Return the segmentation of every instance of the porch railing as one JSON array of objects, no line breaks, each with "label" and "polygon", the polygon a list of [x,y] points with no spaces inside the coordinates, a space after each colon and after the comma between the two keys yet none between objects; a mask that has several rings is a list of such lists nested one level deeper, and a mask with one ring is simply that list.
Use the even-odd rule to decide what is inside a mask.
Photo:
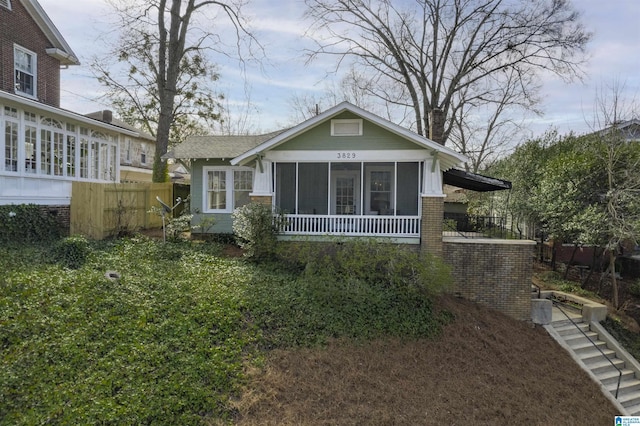
[{"label": "porch railing", "polygon": [[409,237],[420,237],[420,216],[368,216],[346,215],[318,215],[290,214],[285,216],[286,222],[281,232],[286,235],[333,235],[366,236]]}]

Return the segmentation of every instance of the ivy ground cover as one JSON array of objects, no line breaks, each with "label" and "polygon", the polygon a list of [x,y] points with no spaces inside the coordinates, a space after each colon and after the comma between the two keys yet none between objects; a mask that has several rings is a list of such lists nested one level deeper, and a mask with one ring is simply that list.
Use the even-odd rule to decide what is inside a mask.
[{"label": "ivy ground cover", "polygon": [[53,261],[50,247],[39,245],[11,245],[0,248],[0,424],[90,424],[99,423],[134,424],[207,424],[232,420],[234,412],[229,402],[242,386],[247,365],[260,363],[265,352],[275,347],[308,346],[322,343],[333,337],[366,338],[387,335],[424,337],[437,334],[448,316],[434,313],[428,297],[416,289],[350,280],[335,280],[315,274],[283,268],[277,264],[259,265],[221,256],[221,248],[215,244],[198,242],[159,242],[137,237],[102,243],[90,242],[88,257],[70,270],[68,262]]}]

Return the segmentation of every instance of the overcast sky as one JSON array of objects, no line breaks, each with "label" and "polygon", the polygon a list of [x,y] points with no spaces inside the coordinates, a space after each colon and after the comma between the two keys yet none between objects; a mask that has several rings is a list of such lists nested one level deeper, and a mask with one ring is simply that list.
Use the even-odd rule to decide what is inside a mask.
[{"label": "overcast sky", "polygon": [[[219,90],[227,95],[231,105],[244,104],[248,95],[255,108],[252,114],[255,129],[270,131],[289,123],[292,114],[290,99],[295,94],[322,92],[326,83],[326,73],[332,64],[326,59],[305,67],[300,49],[303,43],[301,36],[304,29],[300,19],[305,7],[302,0],[250,0],[244,12],[253,18],[253,28],[265,47],[269,59],[260,67],[249,64],[243,77],[238,62],[221,57],[213,58],[220,66]],[[577,9],[583,13],[583,21],[588,29],[595,34],[588,48],[591,56],[586,72],[588,77],[584,82],[567,84],[556,78],[549,78],[544,83],[541,109],[545,112],[543,117],[530,117],[530,135],[536,136],[553,127],[564,133],[571,131],[582,134],[590,129],[596,90],[616,82],[625,87],[624,96],[627,102],[640,102],[640,0],[572,0]],[[110,108],[108,104],[93,101],[101,89],[97,81],[93,79],[88,65],[92,56],[107,51],[104,41],[114,29],[108,25],[109,8],[103,0],[38,0],[81,61],[82,66],[74,66],[62,71],[61,107],[82,113]]]}]

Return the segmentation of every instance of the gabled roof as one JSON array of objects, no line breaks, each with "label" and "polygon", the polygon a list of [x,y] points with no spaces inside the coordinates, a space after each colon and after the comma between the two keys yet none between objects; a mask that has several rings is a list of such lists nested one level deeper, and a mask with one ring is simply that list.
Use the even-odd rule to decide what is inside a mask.
[{"label": "gabled roof", "polygon": [[62,65],[79,65],[80,63],[77,57],[48,16],[37,0],[22,0],[21,2],[34,21],[43,32],[53,47],[46,49],[47,53],[59,60]]},{"label": "gabled roof", "polygon": [[142,138],[155,143],[155,138],[151,135],[132,126],[123,121],[113,117],[112,111],[107,110],[103,110],[85,114],[86,118],[87,117],[129,130],[138,133],[138,137]]},{"label": "gabled roof", "polygon": [[334,117],[344,112],[348,111],[416,144],[421,147],[437,152],[441,167],[444,171],[458,164],[467,161],[467,157],[431,140],[400,126],[358,107],[348,102],[343,102],[322,113],[303,122],[296,126],[284,131],[241,154],[231,160],[231,164],[235,165],[240,164],[245,164],[264,151],[272,149]]},{"label": "gabled roof", "polygon": [[207,136],[192,136],[182,143],[175,147],[162,158],[192,159],[211,159],[215,158],[230,159],[234,158],[246,152],[279,134],[285,130],[283,130],[261,135],[229,135]]},{"label": "gabled roof", "polygon": [[625,139],[630,140],[636,140],[640,139],[640,119],[630,119],[632,120],[621,121],[614,124],[595,133],[601,135],[610,133],[615,130],[619,132]]}]

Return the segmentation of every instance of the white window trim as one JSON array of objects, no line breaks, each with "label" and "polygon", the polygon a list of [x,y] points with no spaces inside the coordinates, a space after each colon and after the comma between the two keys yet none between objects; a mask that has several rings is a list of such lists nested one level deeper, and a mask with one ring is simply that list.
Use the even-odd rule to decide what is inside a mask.
[{"label": "white window trim", "polygon": [[5,8],[12,11],[11,2],[10,0],[0,0],[0,6]]},{"label": "white window trim", "polygon": [[[15,93],[33,99],[37,99],[37,90],[38,82],[37,75],[38,77],[37,68],[37,55],[36,53],[14,43],[14,51],[13,72]],[[17,51],[21,51],[31,56],[33,68],[32,72],[33,80],[33,94],[22,92],[18,87],[18,82],[15,75],[16,70],[15,63],[15,57]]]},{"label": "white window trim", "polygon": [[[363,119],[331,119],[331,136],[343,136],[347,137],[352,136],[363,136]],[[354,124],[354,123],[358,124],[358,134],[335,134],[335,125],[338,124]]]},{"label": "white window trim", "polygon": [[396,184],[397,162],[389,165],[371,166],[366,168],[365,175],[365,214],[372,214],[372,212],[369,208],[371,203],[371,178],[372,172],[389,172],[391,179],[390,185],[391,183],[390,197],[391,197],[389,209],[395,209],[396,201]]},{"label": "white window trim", "polygon": [[[235,203],[234,196],[234,171],[249,171],[254,172],[254,179],[255,177],[255,170],[250,167],[217,166],[203,166],[202,189],[202,213],[233,213]],[[226,209],[209,209],[208,204],[208,173],[211,171],[224,171],[226,174]]]}]

